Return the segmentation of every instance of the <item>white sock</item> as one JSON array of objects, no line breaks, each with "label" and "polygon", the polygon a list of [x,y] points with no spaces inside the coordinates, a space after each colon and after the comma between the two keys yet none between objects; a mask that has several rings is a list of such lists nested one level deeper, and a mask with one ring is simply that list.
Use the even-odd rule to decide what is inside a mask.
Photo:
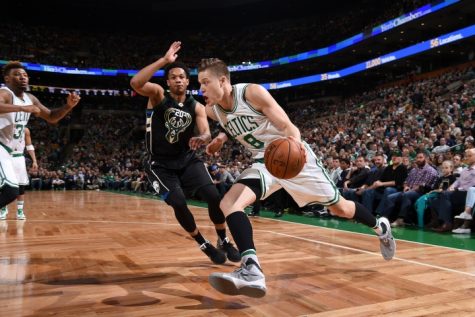
[{"label": "white sock", "polygon": [[249,258],[256,262],[260,268],[260,264],[257,256],[255,250],[249,249],[251,250],[247,250],[242,253],[242,263],[246,263]]},{"label": "white sock", "polygon": [[377,219],[377,223],[375,227],[373,229],[376,233],[378,235],[384,235],[382,234],[386,233],[387,229],[386,227],[386,231],[385,229],[384,231],[381,225],[381,223],[379,219]]},{"label": "white sock", "polygon": [[17,211],[20,212],[20,211],[23,212],[24,205],[24,201],[17,201]]}]

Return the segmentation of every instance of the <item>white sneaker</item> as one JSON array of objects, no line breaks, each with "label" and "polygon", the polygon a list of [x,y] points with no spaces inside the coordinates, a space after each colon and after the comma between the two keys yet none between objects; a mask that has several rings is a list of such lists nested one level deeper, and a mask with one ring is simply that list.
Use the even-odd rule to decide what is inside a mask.
[{"label": "white sneaker", "polygon": [[453,218],[457,219],[470,220],[472,220],[472,215],[465,213],[467,212],[463,212]]},{"label": "white sneaker", "polygon": [[249,258],[246,263],[242,263],[241,267],[230,273],[212,273],[209,277],[209,282],[211,286],[220,292],[229,295],[243,295],[251,297],[258,298],[265,296],[266,292],[265,276],[256,262]]},{"label": "white sneaker", "polygon": [[8,209],[6,206],[0,209],[0,220],[5,220],[7,217],[8,213]]},{"label": "white sneaker", "polygon": [[382,255],[384,259],[388,261],[392,259],[394,257],[396,249],[396,243],[394,238],[392,234],[391,227],[390,223],[388,219],[384,217],[382,217],[377,220],[381,223],[384,223],[387,232],[381,235],[377,235],[380,240],[380,250]]},{"label": "white sneaker", "polygon": [[24,210],[21,210],[17,212],[17,220],[26,220],[26,217],[23,211]]},{"label": "white sneaker", "polygon": [[471,233],[471,229],[469,228],[464,228],[460,227],[456,229],[454,229],[453,228],[452,233],[461,234],[469,234]]}]

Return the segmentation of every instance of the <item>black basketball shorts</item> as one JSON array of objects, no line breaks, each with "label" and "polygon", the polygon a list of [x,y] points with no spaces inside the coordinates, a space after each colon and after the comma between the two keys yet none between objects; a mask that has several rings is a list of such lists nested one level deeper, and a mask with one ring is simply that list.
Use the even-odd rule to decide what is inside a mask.
[{"label": "black basketball shorts", "polygon": [[203,162],[197,158],[193,158],[187,165],[180,169],[169,169],[153,161],[150,161],[145,164],[145,170],[152,186],[156,192],[162,196],[165,201],[169,193],[176,189],[182,189],[186,196],[194,195],[196,191],[202,187],[210,184],[213,185],[213,181]]}]

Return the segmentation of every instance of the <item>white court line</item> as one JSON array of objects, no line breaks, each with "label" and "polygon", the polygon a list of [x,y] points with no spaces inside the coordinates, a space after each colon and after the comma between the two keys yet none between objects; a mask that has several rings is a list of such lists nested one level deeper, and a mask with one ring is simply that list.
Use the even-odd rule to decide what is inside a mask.
[{"label": "white court line", "polygon": [[[294,222],[286,220],[274,219],[272,218],[262,217],[259,219],[264,219],[281,222],[289,223],[293,224],[297,224],[314,228],[319,228],[327,230],[331,230],[343,232],[347,233],[351,233],[359,235],[372,236],[376,236],[373,234],[363,233],[359,232],[355,232],[342,229],[334,228],[329,228],[324,226],[318,225],[313,225],[301,223]],[[462,249],[445,246],[437,245],[426,243],[409,240],[398,238],[395,240],[399,241],[403,241],[409,243],[418,244],[431,247],[443,248],[456,251],[459,251],[471,253],[475,253],[475,251],[468,250],[466,249]],[[203,207],[197,207],[200,208],[205,208]],[[393,232],[394,234],[394,229]]]},{"label": "white court line", "polygon": [[[276,219],[264,217],[260,217],[257,219],[264,219],[272,221],[282,222],[311,227],[312,228],[318,228],[327,230],[336,231],[355,234],[359,235],[370,236],[374,236],[374,234],[370,234],[366,233],[356,232],[335,228],[329,228],[324,226],[307,224],[289,221],[288,220]],[[397,241],[403,241],[409,243],[417,244],[427,246],[441,248],[458,251],[471,253],[475,253],[475,251],[450,247],[446,246],[437,245],[426,243],[409,240],[398,238]],[[145,197],[133,196],[139,199],[152,200],[156,200],[154,199]],[[207,209],[206,207],[191,205],[196,208]],[[122,195],[131,196],[131,195],[120,193],[113,193],[107,192],[113,194],[118,194]],[[164,203],[163,201],[157,200],[159,201]]]},{"label": "white court line", "polygon": [[[345,246],[327,242],[305,238],[277,232],[271,231],[267,231],[275,234],[293,238],[306,241],[325,245],[338,248],[355,251],[368,254],[380,256],[382,255],[379,253],[364,250]],[[394,257],[393,260],[397,260],[410,263],[428,267],[446,271],[470,276],[475,278],[475,273],[470,273],[439,266],[426,263],[412,260],[405,259],[397,257]],[[265,229],[260,231],[266,231]]]},{"label": "white court line", "polygon": [[[44,222],[67,223],[93,223],[116,224],[127,224],[150,225],[158,225],[179,226],[179,224],[170,223],[152,222],[132,222],[120,221],[98,220],[53,220],[28,220],[28,222]],[[381,257],[380,253],[373,252],[365,250],[322,241],[318,240],[305,238],[283,233],[270,230],[257,229],[253,231],[265,232],[296,239],[305,241],[329,246],[358,252],[377,256]],[[409,263],[432,268],[444,271],[475,277],[475,273],[470,273],[439,266],[417,261],[394,257],[393,260],[396,260]],[[200,225],[200,227],[214,228],[214,226],[210,225]]]}]

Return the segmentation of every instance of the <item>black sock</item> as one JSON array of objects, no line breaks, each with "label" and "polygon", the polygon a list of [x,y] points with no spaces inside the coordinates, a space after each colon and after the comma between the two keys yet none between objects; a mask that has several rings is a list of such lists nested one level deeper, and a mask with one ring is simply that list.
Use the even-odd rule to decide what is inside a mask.
[{"label": "black sock", "polygon": [[217,234],[221,241],[224,241],[226,237],[226,229],[216,229]]},{"label": "black sock", "polygon": [[238,248],[240,253],[245,251],[251,249],[255,250],[253,239],[253,233],[251,224],[246,214],[242,211],[234,212],[225,218],[229,229]]},{"label": "black sock", "polygon": [[361,204],[357,202],[355,202],[355,213],[353,219],[357,220],[357,221],[366,225],[374,229],[377,225],[377,220],[371,212],[365,207]]},{"label": "black sock", "polygon": [[192,236],[199,245],[201,245],[205,243],[206,241],[203,236],[202,236],[200,232],[199,232],[194,236]]}]

